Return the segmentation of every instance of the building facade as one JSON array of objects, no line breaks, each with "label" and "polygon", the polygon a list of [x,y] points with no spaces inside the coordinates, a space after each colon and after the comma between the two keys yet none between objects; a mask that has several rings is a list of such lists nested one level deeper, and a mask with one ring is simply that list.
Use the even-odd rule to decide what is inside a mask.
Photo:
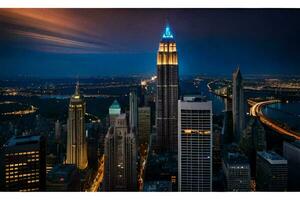
[{"label": "building facade", "polygon": [[234,153],[228,152],[224,158],[222,163],[223,169],[225,175],[226,183],[226,191],[250,191],[250,187],[251,175],[250,165],[246,157],[241,155],[240,153]]},{"label": "building facade", "polygon": [[87,147],[85,129],[85,122],[86,104],[82,95],[80,94],[79,83],[77,83],[75,93],[71,98],[69,106],[68,121],[67,120],[68,125],[67,134],[67,147],[66,164],[74,164],[80,169],[85,169],[88,164],[87,151]]},{"label": "building facade", "polygon": [[233,73],[233,77],[232,98],[232,103],[233,123],[233,130],[234,138],[236,142],[239,142],[243,130],[245,126],[245,121],[244,102],[243,82],[243,79],[239,68]]},{"label": "building facade", "polygon": [[151,131],[151,108],[149,107],[139,107],[138,110],[138,139],[140,144],[149,144],[150,137]]},{"label": "building facade", "polygon": [[210,101],[206,102],[184,101],[179,100],[178,104],[178,169],[179,191],[212,191],[212,102]]},{"label": "building facade", "polygon": [[300,166],[300,140],[298,140],[296,141],[291,143],[285,142],[283,144],[283,154],[284,158],[286,158],[288,162],[288,190],[291,191],[300,191],[300,176],[299,172]]},{"label": "building facade", "polygon": [[261,152],[257,152],[256,171],[256,187],[257,191],[286,191],[287,189],[288,171],[287,160],[276,153],[271,151],[259,151]]},{"label": "building facade", "polygon": [[52,191],[56,192],[61,191],[61,192],[66,191],[80,191],[80,175],[77,169],[76,165],[66,164],[64,165],[57,165],[47,174],[47,178],[46,187],[47,191]]},{"label": "building facade", "polygon": [[104,152],[105,158],[104,188],[105,191],[137,191],[137,174],[136,151],[136,146],[135,135],[129,131],[129,129],[126,114],[122,114],[115,118],[115,124],[109,128],[108,132],[105,138],[105,148]]},{"label": "building facade", "polygon": [[25,136],[14,136],[5,144],[3,148],[4,158],[3,163],[4,173],[4,190],[9,191],[45,191],[46,175],[46,143],[44,137],[36,135],[29,135]]},{"label": "building facade", "polygon": [[170,26],[167,26],[160,42],[158,51],[157,56],[157,87],[156,110],[157,139],[157,141],[159,150],[163,152],[177,152],[178,149],[177,144],[177,126],[178,96],[178,58],[175,40],[170,30]]}]

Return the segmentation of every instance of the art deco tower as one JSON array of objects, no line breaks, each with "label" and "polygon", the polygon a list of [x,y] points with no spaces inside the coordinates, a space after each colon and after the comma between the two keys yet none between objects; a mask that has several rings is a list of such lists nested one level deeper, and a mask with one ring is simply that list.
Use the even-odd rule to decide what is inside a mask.
[{"label": "art deco tower", "polygon": [[116,117],[114,125],[110,127],[105,138],[105,146],[104,150],[105,160],[104,187],[104,191],[137,191],[137,179],[136,148],[136,144],[135,135],[131,132],[129,130],[126,114],[123,113]]},{"label": "art deco tower", "polygon": [[177,152],[177,128],[178,96],[178,59],[175,40],[172,34],[169,26],[167,25],[164,33],[159,45],[157,56],[157,98],[156,107],[157,141],[158,147],[160,151],[167,152]]},{"label": "art deco tower", "polygon": [[241,73],[239,67],[233,74],[233,87],[232,102],[233,122],[233,131],[235,140],[237,143],[240,139],[242,133],[245,126],[245,122],[244,103],[244,98],[243,85],[243,81]]},{"label": "art deco tower", "polygon": [[70,99],[68,119],[67,143],[67,155],[66,164],[74,164],[80,169],[85,169],[88,163],[87,156],[87,146],[85,136],[85,120],[86,104],[82,95],[80,94],[79,83],[77,83],[75,93]]}]

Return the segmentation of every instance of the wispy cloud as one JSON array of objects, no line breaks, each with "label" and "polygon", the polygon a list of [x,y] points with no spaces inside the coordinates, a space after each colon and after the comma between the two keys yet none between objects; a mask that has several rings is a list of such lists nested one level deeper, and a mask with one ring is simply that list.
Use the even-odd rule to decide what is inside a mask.
[{"label": "wispy cloud", "polygon": [[118,51],[118,47],[103,41],[105,40],[101,38],[101,33],[94,31],[94,25],[90,21],[75,15],[67,10],[60,9],[56,10],[48,9],[0,9],[0,23],[1,21],[8,26],[0,28],[7,32],[27,41],[29,38],[30,45],[27,47],[37,50],[46,52],[57,53],[103,53],[115,51]]}]

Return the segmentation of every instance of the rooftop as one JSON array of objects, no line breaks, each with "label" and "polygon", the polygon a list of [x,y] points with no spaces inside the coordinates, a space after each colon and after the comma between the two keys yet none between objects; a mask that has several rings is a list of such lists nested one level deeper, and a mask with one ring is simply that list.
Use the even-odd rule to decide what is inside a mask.
[{"label": "rooftop", "polygon": [[30,144],[34,143],[38,143],[40,140],[41,136],[37,135],[28,135],[24,136],[14,136],[9,139],[5,145],[8,146],[14,146]]},{"label": "rooftop", "polygon": [[287,160],[278,154],[272,151],[261,151],[256,153],[258,154],[258,155],[263,158],[271,164],[287,164]]},{"label": "rooftop", "polygon": [[108,108],[111,109],[120,109],[121,108],[120,105],[117,100],[114,100],[110,107]]},{"label": "rooftop", "polygon": [[64,183],[69,181],[71,176],[72,176],[72,173],[76,170],[76,166],[71,164],[66,164],[62,165],[58,165],[54,166],[52,170],[48,173],[47,178],[47,179],[49,182]]},{"label": "rooftop", "polygon": [[248,159],[243,155],[237,152],[235,153],[228,152],[226,157],[224,159],[228,164],[233,165],[249,165]]},{"label": "rooftop", "polygon": [[172,185],[171,181],[147,181],[149,182],[145,182],[144,185],[143,191],[151,192],[152,191],[171,191],[172,189]]},{"label": "rooftop", "polygon": [[299,148],[300,148],[300,140],[297,140],[291,143],[291,144],[296,147]]}]

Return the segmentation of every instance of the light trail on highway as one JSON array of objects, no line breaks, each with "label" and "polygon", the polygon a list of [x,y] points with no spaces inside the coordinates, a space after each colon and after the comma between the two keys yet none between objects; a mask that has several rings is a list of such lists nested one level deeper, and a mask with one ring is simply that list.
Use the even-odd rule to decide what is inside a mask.
[{"label": "light trail on highway", "polygon": [[300,136],[295,132],[291,130],[289,130],[278,125],[278,123],[275,123],[270,119],[265,116],[262,111],[262,108],[266,105],[280,102],[280,100],[267,100],[269,101],[265,101],[254,104],[250,109],[250,115],[253,116],[258,117],[263,124],[264,124],[273,130],[281,134],[293,137],[298,140],[300,139]]},{"label": "light trail on highway", "polygon": [[97,192],[99,188],[101,183],[102,183],[104,176],[104,155],[103,155],[100,160],[99,169],[98,167],[97,173],[90,188],[85,191],[92,192]]}]

